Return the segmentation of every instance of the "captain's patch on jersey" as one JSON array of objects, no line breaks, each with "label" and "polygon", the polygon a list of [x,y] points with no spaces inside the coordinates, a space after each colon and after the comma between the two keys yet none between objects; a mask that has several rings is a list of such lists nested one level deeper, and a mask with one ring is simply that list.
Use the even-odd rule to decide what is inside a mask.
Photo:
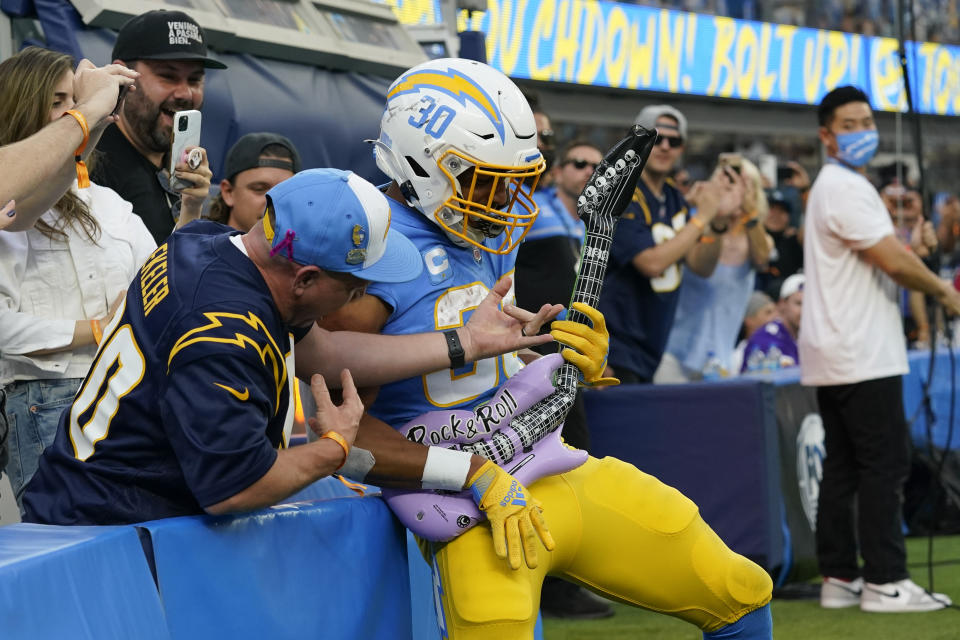
[{"label": "captain's patch on jersey", "polygon": [[438,245],[421,251],[425,265],[431,284],[438,284],[452,277],[452,265],[443,246]]}]

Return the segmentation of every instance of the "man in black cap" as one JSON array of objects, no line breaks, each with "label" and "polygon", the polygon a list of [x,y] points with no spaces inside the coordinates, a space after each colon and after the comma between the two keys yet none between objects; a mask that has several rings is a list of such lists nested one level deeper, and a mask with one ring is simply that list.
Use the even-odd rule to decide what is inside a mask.
[{"label": "man in black cap", "polygon": [[204,68],[227,68],[223,64],[208,57],[203,30],[196,21],[183,12],[156,10],[134,17],[120,29],[112,54],[113,61],[136,70],[141,74],[136,83],[136,90],[127,93],[120,111],[116,129],[107,129],[97,148],[106,155],[94,170],[92,178],[97,183],[111,188],[133,204],[134,211],[141,216],[157,243],[162,245],[178,220],[182,223],[198,217],[209,189],[211,175],[204,150],[202,163],[194,169],[183,162],[175,168],[177,176],[195,185],[181,191],[171,190],[164,160],[170,149],[174,112],[200,108],[203,102]]},{"label": "man in black cap", "polygon": [[220,192],[211,205],[207,218],[246,232],[260,220],[266,208],[266,192],[277,184],[291,177],[301,170],[301,161],[297,149],[289,139],[281,135],[267,132],[245,134],[231,148],[226,156],[224,178],[220,184]]}]

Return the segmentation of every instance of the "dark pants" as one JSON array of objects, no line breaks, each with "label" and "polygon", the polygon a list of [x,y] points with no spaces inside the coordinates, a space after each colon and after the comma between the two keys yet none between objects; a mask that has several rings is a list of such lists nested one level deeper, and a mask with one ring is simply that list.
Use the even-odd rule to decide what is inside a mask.
[{"label": "dark pants", "polygon": [[574,403],[567,416],[564,423],[562,434],[566,443],[572,446],[589,452],[590,442],[589,431],[584,401],[582,392],[577,392]]},{"label": "dark pants", "polygon": [[622,384],[647,384],[652,383],[652,377],[643,376],[632,370],[620,366],[614,368],[615,374]]},{"label": "dark pants", "polygon": [[861,575],[858,565],[857,540],[863,560],[862,576],[868,582],[882,584],[908,578],[902,523],[903,486],[909,472],[910,452],[909,431],[904,417],[901,377],[897,376],[846,385],[820,387],[816,392],[825,432],[825,457],[818,505],[816,535],[817,553],[820,570],[824,576],[852,579]]}]

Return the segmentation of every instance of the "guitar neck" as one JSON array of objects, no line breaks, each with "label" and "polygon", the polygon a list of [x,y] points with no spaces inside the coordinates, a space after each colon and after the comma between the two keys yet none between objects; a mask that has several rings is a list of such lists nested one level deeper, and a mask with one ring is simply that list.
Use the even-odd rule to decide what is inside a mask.
[{"label": "guitar neck", "polygon": [[[599,300],[607,265],[616,219],[611,216],[604,216],[604,224],[592,224],[588,227],[581,253],[577,277],[571,297],[567,319],[576,322],[590,324],[589,319],[582,313],[572,308],[573,303],[579,302],[595,308],[598,306]],[[579,371],[574,365],[564,364],[557,373],[557,386],[569,392],[575,392],[579,377]]]}]

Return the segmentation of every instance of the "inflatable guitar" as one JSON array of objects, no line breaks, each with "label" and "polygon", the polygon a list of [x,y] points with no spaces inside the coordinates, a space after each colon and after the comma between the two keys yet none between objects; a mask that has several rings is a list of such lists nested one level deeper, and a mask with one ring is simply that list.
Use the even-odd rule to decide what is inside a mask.
[{"label": "inflatable guitar", "polygon": [[[528,487],[539,478],[568,471],[585,463],[588,453],[564,445],[560,439],[563,422],[574,401],[580,372],[556,353],[536,360],[509,379],[488,402],[473,410],[431,411],[405,424],[399,431],[404,435],[423,431],[449,433],[453,447],[489,458]],[[582,302],[595,307],[598,302],[617,218],[629,204],[657,133],[634,125],[629,135],[610,150],[598,166],[578,199],[578,212],[586,227],[586,236],[571,302]],[[429,490],[405,491],[383,489],[383,495],[391,508],[404,525],[423,538],[435,541],[449,540],[480,522],[483,516],[468,492],[449,492]],[[570,309],[568,320],[589,322],[581,313]]]}]

